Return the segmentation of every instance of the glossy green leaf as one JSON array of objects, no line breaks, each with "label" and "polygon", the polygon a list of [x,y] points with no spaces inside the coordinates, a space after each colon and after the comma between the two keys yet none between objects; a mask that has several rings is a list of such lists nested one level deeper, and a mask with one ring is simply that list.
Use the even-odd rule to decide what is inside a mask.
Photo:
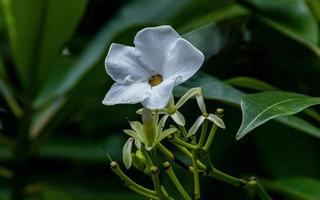
[{"label": "glossy green leaf", "polygon": [[285,178],[279,179],[272,181],[267,181],[263,182],[263,184],[267,189],[268,190],[282,195],[294,200],[316,200],[320,199],[320,181],[312,178],[304,177],[299,177],[295,178]]},{"label": "glossy green leaf", "polygon": [[250,77],[235,77],[233,78],[232,78],[225,80],[225,82],[233,86],[245,88],[249,89],[253,89],[259,91],[277,90],[278,89],[269,84],[258,79],[257,79]]},{"label": "glossy green leaf", "polygon": [[[182,96],[185,93],[191,88],[196,87],[202,87],[203,91],[203,94],[206,99],[210,99],[222,101],[240,107],[241,98],[245,96],[245,93],[241,91],[236,89],[211,75],[207,74],[203,72],[198,72],[195,76],[186,82],[174,89],[174,95],[178,97]],[[274,119],[281,123],[290,127],[301,131],[305,133],[316,137],[320,137],[320,130],[319,128],[304,120],[295,116],[284,116]]]},{"label": "glossy green leaf", "polygon": [[318,22],[320,22],[320,1],[316,0],[306,0],[307,3],[314,16],[315,16]]},{"label": "glossy green leaf", "polygon": [[[70,1],[60,0],[32,0],[28,1],[12,0],[5,0],[0,2],[2,3],[8,30],[9,32],[12,53],[18,73],[23,83],[32,85],[34,88],[34,81],[41,77],[41,79],[45,79],[48,75],[48,69],[52,69],[54,65],[54,60],[61,55],[61,52],[65,44],[73,32],[84,10],[86,4],[86,0],[74,0]],[[71,2],[73,6],[69,6]]]},{"label": "glossy green leaf", "polygon": [[249,13],[247,9],[243,7],[236,4],[231,3],[226,6],[222,6],[215,9],[211,12],[204,14],[204,16],[199,17],[187,23],[181,27],[180,26],[179,31],[184,32],[191,31],[203,26],[221,22],[230,19],[238,17],[247,16]]},{"label": "glossy green leaf", "polygon": [[[295,114],[301,111],[310,106],[320,104],[320,97],[310,97],[305,95],[293,93],[276,91],[268,91],[270,92],[265,92],[244,96],[241,101],[241,107],[243,114],[242,124],[237,133],[236,138],[240,139],[248,133],[257,127],[263,124],[269,120],[277,117],[291,115]],[[317,136],[320,137],[320,135]]]},{"label": "glossy green leaf", "polygon": [[267,18],[273,22],[281,26],[282,28],[294,33],[305,40],[313,44],[317,44],[318,40],[318,36],[319,30],[317,23],[313,15],[308,6],[304,0],[280,0],[276,1],[254,0],[243,0],[242,3],[247,6],[251,8],[251,10],[255,11],[259,14]]},{"label": "glossy green leaf", "polygon": [[320,58],[320,50],[317,46],[318,42],[319,28],[316,20],[305,1],[301,0],[283,0],[275,1],[253,0],[241,0],[240,2],[258,14],[258,18],[261,22],[298,42],[306,46],[312,51]]}]

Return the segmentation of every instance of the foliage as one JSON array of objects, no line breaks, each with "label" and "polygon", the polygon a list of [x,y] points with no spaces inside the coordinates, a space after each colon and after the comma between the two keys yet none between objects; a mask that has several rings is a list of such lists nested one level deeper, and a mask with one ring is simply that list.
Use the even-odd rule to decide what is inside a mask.
[{"label": "foliage", "polygon": [[[175,94],[179,96],[192,87],[201,87],[208,102],[208,112],[220,107],[224,108],[226,129],[223,134],[217,133],[211,152],[214,164],[239,177],[254,175],[262,179],[262,183],[275,199],[319,199],[320,162],[318,158],[320,126],[319,102],[320,46],[319,18],[320,4],[318,0],[189,0],[179,1],[169,0],[157,1],[139,0],[135,1],[63,0],[0,0],[0,135],[0,186],[0,199],[9,199],[10,192],[13,199],[136,199],[137,196],[124,188],[121,183],[106,167],[107,161],[101,148],[105,147],[113,159],[121,160],[121,146],[125,144],[124,135],[119,132],[126,126],[125,116],[132,120],[136,107],[125,106],[107,107],[100,103],[112,82],[105,74],[103,60],[111,43],[116,42],[130,45],[135,33],[143,27],[164,24],[170,24],[205,54],[206,60],[202,70],[192,79],[176,89]],[[204,199],[254,199],[253,194],[210,180],[205,188]],[[186,104],[187,118],[195,120],[196,115]],[[238,139],[250,130],[250,134],[236,142],[236,133],[239,128]],[[264,112],[271,104],[276,104],[278,109]],[[132,171],[131,175],[142,182],[146,181]],[[293,96],[299,98],[295,104],[287,100]],[[183,181],[188,188],[192,182],[187,179]],[[244,117],[241,126],[241,107]],[[184,174],[183,170],[177,168],[177,173]],[[279,104],[280,100],[288,103]],[[255,119],[259,115],[259,123]]]}]

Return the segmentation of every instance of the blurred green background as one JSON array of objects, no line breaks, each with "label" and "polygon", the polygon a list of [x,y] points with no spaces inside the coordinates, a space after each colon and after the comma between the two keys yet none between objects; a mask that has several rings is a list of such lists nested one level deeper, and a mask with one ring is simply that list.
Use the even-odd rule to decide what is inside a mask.
[{"label": "blurred green background", "polygon": [[[205,54],[206,60],[198,75],[177,89],[177,96],[182,89],[198,86],[204,87],[210,111],[220,107],[225,109],[225,122],[227,129],[218,133],[211,152],[216,167],[235,176],[241,177],[258,176],[275,199],[293,199],[320,200],[320,122],[319,105],[307,114],[298,114],[305,122],[303,126],[294,122],[288,122],[289,126],[272,121],[255,130],[243,139],[236,141],[235,136],[241,122],[240,97],[245,93],[278,89],[320,97],[320,25],[320,0],[312,0],[144,0],[131,1],[117,0],[0,0],[0,192],[0,199],[88,200],[143,199],[127,189],[111,171],[102,147],[106,149],[113,159],[121,161],[121,151],[126,138],[121,129],[129,128],[128,120],[138,119],[135,112],[139,105],[123,105],[108,107],[100,103],[113,81],[106,75],[103,62],[111,42],[131,45],[136,32],[145,27],[169,24]],[[203,199],[256,199],[253,193],[207,178],[202,178]],[[190,123],[201,113],[193,113],[193,103],[183,108]],[[134,171],[129,171],[129,175],[139,182],[150,185],[147,178]],[[178,171],[187,187],[192,191],[192,178],[182,171]]]}]

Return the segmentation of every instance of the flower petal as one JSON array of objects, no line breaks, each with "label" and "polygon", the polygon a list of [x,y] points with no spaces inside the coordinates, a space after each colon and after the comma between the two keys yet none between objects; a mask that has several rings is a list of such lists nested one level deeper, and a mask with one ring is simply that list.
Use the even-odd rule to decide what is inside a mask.
[{"label": "flower petal", "polygon": [[133,138],[129,138],[123,147],[123,162],[126,168],[129,169],[131,167],[132,163],[132,148]]},{"label": "flower petal", "polygon": [[203,63],[204,59],[204,55],[190,43],[186,40],[180,37],[172,46],[166,54],[166,57],[164,63],[164,71],[162,75],[166,79],[171,77],[176,80],[175,86],[180,84],[188,79],[197,72]]},{"label": "flower petal", "polygon": [[201,116],[198,117],[198,118],[192,126],[189,131],[187,137],[193,136],[197,131],[202,124],[205,119],[205,117],[201,115]]},{"label": "flower petal", "polygon": [[185,119],[183,115],[177,110],[176,110],[174,114],[170,115],[174,122],[181,126],[185,126]]},{"label": "flower petal", "polygon": [[213,114],[209,114],[207,119],[211,121],[219,127],[223,129],[225,129],[225,125],[222,119],[221,119],[217,116]]},{"label": "flower petal", "polygon": [[146,28],[138,32],[135,37],[134,42],[137,52],[139,56],[138,59],[148,68],[155,73],[162,74],[164,66],[163,64],[166,56],[166,52],[175,42],[177,40],[182,37],[178,34],[171,26],[166,25],[162,26]]},{"label": "flower petal", "polygon": [[169,80],[165,80],[160,84],[156,86],[152,87],[151,91],[151,95],[143,101],[142,100],[142,105],[150,109],[159,109],[163,108],[168,104],[170,97],[172,94],[173,89],[175,81],[171,79]]},{"label": "flower petal", "polygon": [[147,81],[151,74],[151,73],[144,69],[142,64],[137,58],[135,48],[128,46],[113,43],[110,47],[108,54],[105,60],[105,67],[107,72],[111,77],[115,81],[123,83],[126,82]]},{"label": "flower petal", "polygon": [[202,91],[201,87],[195,87],[190,89],[178,100],[178,102],[176,104],[176,109],[178,109],[188,101],[188,100],[196,95],[198,95],[202,93]]},{"label": "flower petal", "polygon": [[106,105],[125,104],[134,104],[140,102],[141,102],[148,97],[151,93],[151,89],[150,85],[146,82],[138,83],[126,84],[128,83],[119,83],[115,82],[112,86],[105,97],[102,103]]}]

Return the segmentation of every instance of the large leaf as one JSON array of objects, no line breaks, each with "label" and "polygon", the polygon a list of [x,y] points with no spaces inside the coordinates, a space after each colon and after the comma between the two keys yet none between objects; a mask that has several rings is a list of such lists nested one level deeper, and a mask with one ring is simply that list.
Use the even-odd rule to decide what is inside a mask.
[{"label": "large leaf", "polygon": [[[214,77],[203,72],[198,72],[195,76],[180,86],[176,88],[174,92],[175,96],[182,96],[189,89],[193,87],[202,87],[204,96],[207,99],[212,99],[222,101],[233,105],[240,106],[241,99],[246,94],[238,90],[218,79]],[[274,119],[277,121],[288,126],[301,131],[308,134],[316,137],[320,137],[320,129],[317,127],[302,119],[295,116],[284,116]]]},{"label": "large leaf", "polygon": [[62,0],[31,0],[27,1],[13,0],[6,0],[2,1],[4,11],[10,38],[12,53],[18,73],[23,83],[35,87],[34,81],[40,77],[44,80],[49,74],[47,70],[54,66],[54,59],[60,55],[63,47],[71,35],[84,10],[86,4],[86,0],[72,0],[68,1]]},{"label": "large leaf", "polygon": [[266,186],[267,190],[275,192],[287,197],[288,198],[296,200],[316,200],[320,199],[320,181],[312,178],[302,177],[298,177],[300,178],[286,178],[280,179],[273,181],[267,181],[263,182],[263,185]]},{"label": "large leaf", "polygon": [[267,18],[273,22],[281,26],[282,28],[294,33],[305,40],[311,43],[316,45],[318,41],[318,32],[319,32],[316,20],[305,1],[303,0],[280,0],[276,1],[256,0],[241,0],[240,2],[249,7],[254,11],[263,16]]},{"label": "large leaf", "polygon": [[320,50],[317,46],[318,42],[319,27],[318,27],[316,19],[313,15],[305,1],[301,0],[282,0],[276,1],[254,0],[240,0],[239,2],[245,6],[246,6],[258,14],[258,18],[261,22],[298,42],[306,46],[318,56],[320,57]]},{"label": "large leaf", "polygon": [[274,90],[278,90],[278,89],[271,85],[258,79],[253,78],[249,77],[236,77],[232,78],[225,80],[225,82],[233,86],[245,88],[252,89],[259,91],[265,91]]},{"label": "large leaf", "polygon": [[[305,95],[293,93],[276,91],[268,91],[270,92],[265,92],[244,96],[241,101],[241,108],[243,113],[243,117],[241,126],[238,131],[236,137],[238,140],[257,127],[263,124],[271,119],[282,116],[292,115],[297,113],[313,105],[320,104],[320,97],[310,97]],[[320,135],[317,136],[320,137]]]}]

